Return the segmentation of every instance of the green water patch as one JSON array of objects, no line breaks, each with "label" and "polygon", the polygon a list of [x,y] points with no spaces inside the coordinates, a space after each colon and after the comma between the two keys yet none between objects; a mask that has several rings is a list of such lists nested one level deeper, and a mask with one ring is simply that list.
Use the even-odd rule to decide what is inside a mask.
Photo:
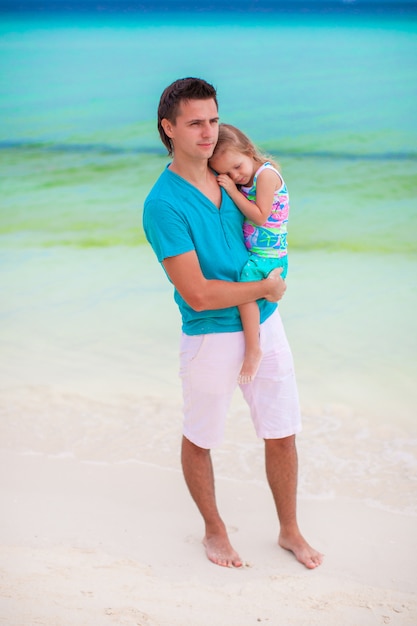
[{"label": "green water patch", "polygon": [[82,247],[124,245],[137,245],[145,241],[141,225],[142,210],[144,198],[166,162],[163,157],[124,154],[46,151],[42,149],[12,150],[3,150],[0,155],[4,177],[0,232],[5,244],[42,245],[46,246],[59,245]]},{"label": "green water patch", "polygon": [[375,161],[356,159],[302,157],[281,159],[282,171],[290,191],[291,207],[289,230],[289,245],[300,250],[319,249],[382,253],[417,253],[415,233],[417,228],[417,163],[413,160],[383,160]]},{"label": "green water patch", "polygon": [[[161,154],[91,150],[65,151],[21,147],[1,150],[2,194],[0,234],[4,246],[65,246],[78,247],[135,246],[145,242],[142,226],[142,211],[145,198],[153,184],[169,160]],[[369,159],[320,156],[286,156],[282,158],[277,157],[290,192],[291,206],[289,228],[289,249],[308,250],[322,249],[380,253],[416,253],[417,209],[417,161],[413,159]]]}]

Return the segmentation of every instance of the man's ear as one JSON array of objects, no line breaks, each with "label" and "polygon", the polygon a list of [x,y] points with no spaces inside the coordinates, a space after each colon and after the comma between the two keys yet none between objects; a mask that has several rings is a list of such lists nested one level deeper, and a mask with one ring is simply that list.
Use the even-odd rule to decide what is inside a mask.
[{"label": "man's ear", "polygon": [[161,121],[161,125],[166,135],[171,138],[172,136],[172,124],[168,119],[164,118]]}]

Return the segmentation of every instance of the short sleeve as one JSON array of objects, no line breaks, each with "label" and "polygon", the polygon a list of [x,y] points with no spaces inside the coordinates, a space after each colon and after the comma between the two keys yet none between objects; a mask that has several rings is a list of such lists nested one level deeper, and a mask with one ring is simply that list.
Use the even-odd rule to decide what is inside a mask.
[{"label": "short sleeve", "polygon": [[189,227],[183,216],[176,211],[174,207],[164,200],[158,199],[151,199],[146,202],[144,210],[143,223],[145,234],[157,257],[159,262],[162,262],[165,258],[180,255],[195,249],[194,243],[192,239]]}]

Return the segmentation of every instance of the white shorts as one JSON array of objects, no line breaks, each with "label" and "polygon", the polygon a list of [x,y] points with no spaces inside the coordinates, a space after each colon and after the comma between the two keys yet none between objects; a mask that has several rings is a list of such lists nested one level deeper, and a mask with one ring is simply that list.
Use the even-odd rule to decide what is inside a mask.
[{"label": "white shorts", "polygon": [[[209,449],[220,445],[223,438],[226,417],[237,382],[244,355],[244,332],[231,332],[191,336],[183,334],[181,340],[180,363],[180,376],[182,380],[184,408],[184,420],[183,435],[198,447]],[[239,386],[249,407],[257,436],[264,439],[277,439],[296,434],[301,431],[301,420],[297,388],[292,355],[278,309],[260,326],[260,341],[263,357],[254,382]]]}]

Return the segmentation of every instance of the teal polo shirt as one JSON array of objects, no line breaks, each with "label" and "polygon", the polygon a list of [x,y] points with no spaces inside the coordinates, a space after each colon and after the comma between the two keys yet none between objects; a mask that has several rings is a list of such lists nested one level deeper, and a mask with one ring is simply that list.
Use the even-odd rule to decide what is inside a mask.
[{"label": "teal polo shirt", "polygon": [[[145,201],[143,216],[143,226],[145,234],[160,263],[166,258],[186,253],[195,250],[205,279],[216,279],[233,282],[239,282],[242,269],[248,258],[248,252],[245,246],[242,233],[243,215],[223,189],[220,210],[200,191],[177,174],[166,168],[158,179]],[[198,312],[192,309],[175,289],[174,298],[181,312],[183,332],[190,335],[225,332],[236,332],[242,330],[238,308],[234,307]],[[272,314],[277,305],[264,300],[258,301],[262,322]]]}]

